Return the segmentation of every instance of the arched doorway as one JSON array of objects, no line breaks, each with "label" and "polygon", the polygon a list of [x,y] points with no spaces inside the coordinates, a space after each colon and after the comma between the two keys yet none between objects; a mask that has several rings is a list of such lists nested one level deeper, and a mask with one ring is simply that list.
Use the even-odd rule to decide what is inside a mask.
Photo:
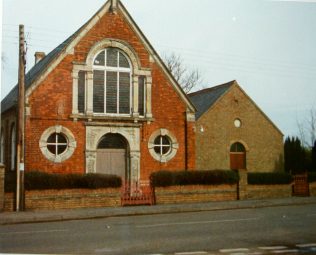
[{"label": "arched doorway", "polygon": [[96,172],[104,174],[111,174],[116,175],[121,177],[123,181],[130,180],[129,167],[129,148],[127,140],[121,135],[117,134],[109,133],[102,137],[99,142],[97,148]]},{"label": "arched doorway", "polygon": [[237,143],[232,144],[230,148],[230,167],[232,170],[241,169],[246,169],[246,151],[244,145],[239,142],[235,142]]}]

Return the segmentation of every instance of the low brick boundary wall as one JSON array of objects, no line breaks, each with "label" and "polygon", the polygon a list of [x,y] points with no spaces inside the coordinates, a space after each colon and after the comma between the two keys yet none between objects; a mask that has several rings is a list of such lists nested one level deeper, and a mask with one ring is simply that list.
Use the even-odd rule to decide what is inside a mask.
[{"label": "low brick boundary wall", "polygon": [[[26,191],[26,210],[40,210],[63,209],[83,208],[104,207],[117,207],[121,206],[121,189],[98,189],[94,190],[88,189],[49,190]],[[228,201],[237,200],[237,185],[189,185],[187,186],[176,186],[155,188],[155,194],[156,204],[168,204],[191,203],[219,201]],[[247,199],[284,198],[292,196],[292,187],[289,183],[288,185],[247,185]],[[5,193],[4,211],[14,211],[14,193]],[[316,182],[310,184],[310,196],[316,196]]]},{"label": "low brick boundary wall", "polygon": [[[121,205],[121,192],[120,188],[116,189],[115,188],[111,189],[79,189],[57,190],[42,190],[26,191],[25,198],[25,210],[42,210],[59,209],[63,209],[103,207],[117,207]],[[14,193],[5,193],[5,211],[14,211]]]},{"label": "low brick boundary wall", "polygon": [[256,199],[275,198],[284,198],[291,197],[292,195],[292,184],[288,184],[284,185],[283,184],[281,185],[248,185],[247,188],[247,198],[250,199]]},{"label": "low brick boundary wall", "polygon": [[205,202],[218,201],[222,201],[237,200],[237,185],[189,185],[187,186],[181,186],[159,187],[155,187],[155,194],[156,204],[171,204],[188,203]]},{"label": "low brick boundary wall", "polygon": [[310,196],[316,196],[316,182],[313,182],[309,184],[310,194]]}]

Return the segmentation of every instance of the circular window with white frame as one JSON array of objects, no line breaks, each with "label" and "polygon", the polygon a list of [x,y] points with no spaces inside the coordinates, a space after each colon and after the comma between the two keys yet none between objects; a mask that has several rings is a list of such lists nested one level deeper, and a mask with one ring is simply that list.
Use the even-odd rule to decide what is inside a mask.
[{"label": "circular window with white frame", "polygon": [[150,136],[148,144],[148,148],[150,153],[154,159],[160,162],[166,162],[172,159],[176,154],[179,147],[179,145],[176,138],[171,132],[166,129],[160,129],[156,131]]},{"label": "circular window with white frame", "polygon": [[49,128],[44,131],[40,139],[39,144],[41,151],[46,158],[51,161],[56,163],[60,163],[66,160],[71,157],[76,147],[76,142],[74,136],[70,130],[60,125],[56,125]]},{"label": "circular window with white frame", "polygon": [[234,125],[236,128],[240,128],[242,125],[242,123],[240,119],[238,118],[237,117],[234,121]]}]

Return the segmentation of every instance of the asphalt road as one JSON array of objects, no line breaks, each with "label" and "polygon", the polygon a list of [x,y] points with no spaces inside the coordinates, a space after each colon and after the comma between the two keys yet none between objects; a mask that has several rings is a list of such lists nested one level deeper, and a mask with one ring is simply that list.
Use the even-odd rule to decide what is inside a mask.
[{"label": "asphalt road", "polygon": [[[0,227],[0,253],[6,253],[75,254],[175,254],[188,253],[195,254],[199,251],[206,252],[201,254],[222,253],[231,254],[235,251],[248,251],[262,247],[266,247],[265,251],[269,250],[269,247],[287,247],[299,249],[297,245],[303,245],[316,244],[316,205],[306,205],[302,206],[289,206],[265,208],[218,211],[194,213],[185,213],[143,216],[118,217],[90,220],[47,223],[8,225]],[[312,248],[308,251],[316,255],[316,248]]]}]

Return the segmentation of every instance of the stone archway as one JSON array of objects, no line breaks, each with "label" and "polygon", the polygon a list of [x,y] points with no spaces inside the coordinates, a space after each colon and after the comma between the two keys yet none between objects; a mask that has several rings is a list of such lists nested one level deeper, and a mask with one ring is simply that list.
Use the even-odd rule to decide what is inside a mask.
[{"label": "stone archway", "polygon": [[129,146],[128,142],[122,135],[118,134],[108,133],[102,137],[98,144],[97,148],[96,159],[96,173],[109,174],[116,175],[121,177],[124,182],[130,179],[129,158]]},{"label": "stone archway", "polygon": [[115,125],[103,126],[87,125],[86,128],[86,173],[97,173],[97,160],[98,148],[99,144],[104,137],[108,134],[117,135],[123,137],[128,145],[127,155],[126,156],[128,165],[126,167],[128,168],[129,180],[132,183],[138,183],[140,179],[140,130],[138,124],[129,124],[131,125],[121,126],[122,125],[114,126]]}]

